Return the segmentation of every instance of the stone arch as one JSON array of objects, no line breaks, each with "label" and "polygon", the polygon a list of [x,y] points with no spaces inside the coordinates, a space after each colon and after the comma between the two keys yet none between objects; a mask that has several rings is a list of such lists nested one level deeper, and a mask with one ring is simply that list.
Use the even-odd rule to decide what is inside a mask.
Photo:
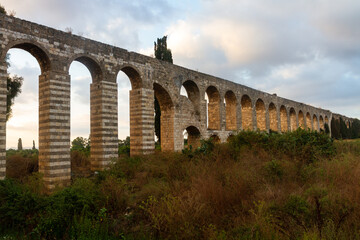
[{"label": "stone arch", "polygon": [[278,131],[278,127],[277,110],[275,104],[271,102],[269,105],[268,112],[269,110],[269,118],[270,130],[274,131]]},{"label": "stone arch", "polygon": [[2,57],[3,61],[5,62],[6,55],[10,49],[17,48],[17,49],[21,49],[28,52],[29,53],[37,60],[40,66],[41,72],[42,73],[49,71],[52,67],[49,53],[48,54],[47,50],[38,43],[30,40],[18,40],[20,41],[15,41],[8,45],[4,50],[1,57]]},{"label": "stone arch", "polygon": [[297,129],[296,114],[295,110],[294,108],[290,108],[290,112],[289,110],[290,116],[290,131],[295,131]]},{"label": "stone arch", "polygon": [[280,118],[281,128],[281,132],[287,132],[288,130],[288,117],[286,108],[283,104],[280,108]]},{"label": "stone arch", "polygon": [[237,130],[237,113],[236,109],[237,105],[237,100],[235,95],[233,91],[229,90],[230,91],[227,91],[225,95],[226,113],[226,130]]},{"label": "stone arch", "polygon": [[325,129],[324,124],[324,120],[321,114],[319,118],[320,131],[323,130],[324,132]]},{"label": "stone arch", "polygon": [[219,92],[217,88],[213,86],[209,86],[206,90],[206,93],[208,97],[209,102],[208,105],[208,129],[217,130],[221,129],[220,128],[220,96]]},{"label": "stone arch", "polygon": [[242,125],[242,129],[245,130],[252,130],[253,128],[253,121],[252,106],[252,102],[249,96],[247,95],[243,95],[241,99],[241,109]]},{"label": "stone arch", "polygon": [[154,83],[153,85],[155,97],[156,97],[159,103],[161,112],[160,122],[161,140],[161,150],[164,151],[174,151],[174,106],[173,101],[169,93],[164,87],[157,83]]},{"label": "stone arch", "polygon": [[121,71],[125,73],[128,77],[130,79],[131,87],[132,91],[134,89],[138,89],[143,87],[143,82],[140,74],[138,70],[133,66],[129,65],[124,65],[126,66],[122,66],[118,72]]},{"label": "stone arch", "polygon": [[227,138],[227,142],[231,142],[229,141],[235,137],[233,134],[229,134]]},{"label": "stone arch", "polygon": [[187,142],[188,146],[192,145],[192,149],[195,149],[201,146],[200,145],[201,134],[198,128],[194,126],[190,126],[184,129],[187,131],[188,136],[188,140]]},{"label": "stone arch", "polygon": [[298,118],[299,126],[300,128],[305,129],[305,117],[302,111],[300,110],[298,114]]},{"label": "stone arch", "polygon": [[314,113],[313,118],[313,130],[318,131],[319,131],[318,124],[318,120],[316,115]]},{"label": "stone arch", "polygon": [[196,112],[199,114],[200,114],[200,93],[199,89],[197,85],[194,81],[190,80],[187,80],[181,85],[185,88],[187,95],[188,98],[192,103]]},{"label": "stone arch", "polygon": [[309,112],[307,112],[306,117],[306,123],[307,129],[313,130],[312,129],[312,125],[311,116]]},{"label": "stone arch", "polygon": [[70,66],[73,61],[77,61],[85,65],[88,69],[90,73],[92,78],[92,82],[95,83],[99,82],[103,80],[103,71],[100,64],[99,63],[96,59],[91,56],[83,54],[79,54],[72,57],[70,61],[68,62],[67,71],[69,71]]},{"label": "stone arch", "polygon": [[256,102],[256,111],[257,129],[259,129],[261,131],[266,131],[266,112],[265,105],[262,99],[259,98]]},{"label": "stone arch", "polygon": [[219,144],[221,141],[218,135],[214,134],[210,136],[210,141],[211,139],[214,143]]}]

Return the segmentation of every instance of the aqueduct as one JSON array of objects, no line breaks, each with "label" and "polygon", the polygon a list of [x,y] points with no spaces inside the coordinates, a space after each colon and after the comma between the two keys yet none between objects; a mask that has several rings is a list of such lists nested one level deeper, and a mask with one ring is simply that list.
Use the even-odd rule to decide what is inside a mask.
[{"label": "aqueduct", "polygon": [[[178,151],[184,148],[184,129],[188,134],[188,143],[198,147],[200,139],[212,137],[224,143],[234,131],[245,129],[259,129],[265,131],[290,131],[299,127],[317,130],[323,129],[325,123],[330,124],[332,113],[326,110],[279,97],[274,94],[269,94],[232,82],[191,70],[123,49],[98,42],[13,17],[0,14],[1,63],[0,74],[0,180],[6,176],[6,105],[7,89],[6,85],[7,69],[5,58],[9,48],[19,48],[29,52],[37,59],[41,69],[39,80],[39,169],[43,173],[46,185],[51,189],[57,185],[68,184],[71,178],[70,159],[70,93],[71,81],[69,73],[69,66],[74,61],[82,62],[89,70],[92,78],[90,90],[91,120],[91,166],[93,171],[103,169],[111,159],[117,157],[118,145],[118,132],[117,73],[122,70],[131,80],[130,101],[130,140],[132,155],[147,154],[154,151],[154,96],[158,99],[161,111],[161,151]],[[186,89],[187,97],[179,94],[182,86]]]}]

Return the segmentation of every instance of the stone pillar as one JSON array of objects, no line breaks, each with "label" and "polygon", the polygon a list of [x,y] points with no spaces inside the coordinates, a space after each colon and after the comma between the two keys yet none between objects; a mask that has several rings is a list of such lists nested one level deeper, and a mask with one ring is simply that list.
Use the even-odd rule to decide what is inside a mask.
[{"label": "stone pillar", "polygon": [[7,94],[7,69],[6,65],[0,67],[0,180],[4,179],[6,174],[6,116]]},{"label": "stone pillar", "polygon": [[91,131],[90,135],[91,145],[91,171],[104,170],[111,160],[118,157],[118,122],[117,91],[117,84],[112,82],[102,81],[100,82],[92,83],[90,87],[91,123]]},{"label": "stone pillar", "polygon": [[145,154],[149,154],[154,152],[155,145],[154,136],[154,90],[150,89],[140,88],[138,89],[130,90],[130,156]]},{"label": "stone pillar", "polygon": [[161,125],[161,151],[174,151],[175,149],[174,136],[175,138],[174,131],[174,107],[169,107],[167,108],[162,110],[161,113],[161,121],[160,119]]},{"label": "stone pillar", "polygon": [[71,179],[70,148],[70,77],[66,72],[48,71],[39,76],[39,170],[43,175],[44,182],[48,190],[51,191],[57,186],[65,186],[69,184]]}]

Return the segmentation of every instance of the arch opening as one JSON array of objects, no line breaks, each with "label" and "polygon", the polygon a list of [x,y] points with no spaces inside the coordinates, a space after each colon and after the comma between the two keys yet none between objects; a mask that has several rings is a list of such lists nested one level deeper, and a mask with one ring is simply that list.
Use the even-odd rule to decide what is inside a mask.
[{"label": "arch opening", "polygon": [[251,130],[253,129],[253,125],[252,120],[253,120],[252,113],[252,102],[249,96],[248,95],[244,95],[241,99],[241,105],[242,129],[245,130]]},{"label": "arch opening", "polygon": [[318,131],[319,131],[319,128],[317,116],[314,114],[313,117],[313,130]]},{"label": "arch opening", "polygon": [[306,117],[306,123],[307,129],[313,130],[311,129],[313,129],[312,126],[311,116],[309,112],[307,112]]},{"label": "arch opening", "polygon": [[285,107],[285,106],[282,105],[280,108],[280,118],[281,128],[281,132],[287,132],[288,130],[288,120],[287,111]]},{"label": "arch opening", "polygon": [[160,123],[160,139],[159,139],[161,146],[161,151],[174,151],[174,107],[173,102],[167,90],[157,83],[153,83],[155,84],[153,85],[155,97],[158,101],[160,108],[161,112]]},{"label": "arch opening", "polygon": [[210,140],[214,143],[217,144],[221,143],[221,141],[218,135],[214,134],[210,136]]},{"label": "arch opening", "polygon": [[[21,90],[16,97],[12,99],[11,111],[8,115],[8,120],[5,126],[4,133],[6,132],[6,138],[3,134],[0,141],[4,143],[3,147],[6,149],[23,150],[30,150],[35,147],[30,153],[15,154],[7,157],[4,151],[4,158],[0,158],[0,169],[6,169],[6,176],[10,178],[22,178],[31,174],[39,170],[38,150],[40,141],[39,136],[39,130],[40,126],[39,117],[39,81],[44,70],[44,66],[39,56],[35,57],[36,53],[32,52],[27,48],[23,48],[14,46],[6,52],[7,60],[10,65],[4,70],[8,87],[14,88],[18,83],[22,83]],[[0,171],[0,179],[2,178],[4,173]],[[36,157],[36,161],[33,160],[34,154]],[[3,160],[7,160],[6,163],[2,164]],[[18,143],[21,138],[21,144]],[[3,116],[5,121],[5,113]]]},{"label": "arch opening", "polygon": [[270,130],[274,131],[278,131],[278,125],[277,112],[276,107],[274,103],[270,103],[269,106],[269,116]]},{"label": "arch opening", "polygon": [[305,129],[305,117],[302,111],[300,110],[298,114],[299,127],[302,129]]},{"label": "arch opening", "polygon": [[320,131],[324,131],[325,130],[324,121],[323,117],[321,115],[319,118]]},{"label": "arch opening", "polygon": [[[195,82],[191,81],[193,80],[188,80],[183,83],[182,87],[180,94],[184,96],[185,96],[191,101],[193,105],[197,115],[201,114],[200,113],[200,92],[198,87]],[[181,93],[182,91],[184,93],[182,94]]]},{"label": "arch opening", "polygon": [[260,99],[259,98],[256,102],[256,111],[257,129],[259,129],[261,131],[266,131],[266,115],[265,106],[264,102]]},{"label": "arch opening", "polygon": [[128,79],[129,79],[131,84],[131,88],[132,90],[142,88],[143,86],[142,79],[138,71],[132,67],[131,66],[127,66],[122,68],[121,67],[121,71],[127,75]]},{"label": "arch opening", "polygon": [[[89,71],[91,75],[92,82],[100,82],[103,78],[103,74],[101,69],[99,65],[96,61],[91,58],[87,56],[81,56],[76,58],[73,60],[81,63],[86,66]],[[70,65],[70,69],[73,63],[73,61]]]},{"label": "arch opening", "polygon": [[297,128],[296,117],[296,113],[293,107],[292,109],[291,107],[290,112],[290,131],[295,131]]},{"label": "arch opening", "polygon": [[200,142],[201,136],[200,132],[198,128],[194,126],[190,126],[186,128],[185,127],[184,135],[184,139],[186,143],[185,142],[184,147],[190,147],[190,145],[192,149],[196,149],[196,148],[200,147]]},{"label": "arch opening", "polygon": [[18,43],[11,47],[10,47],[9,51],[11,49],[20,49],[25,51],[32,55],[37,61],[40,66],[41,72],[42,73],[46,72],[51,69],[51,62],[49,57],[47,53],[40,47],[33,43],[25,42],[21,42],[23,43]]},{"label": "arch opening", "polygon": [[237,100],[235,95],[234,92],[230,91],[227,91],[225,95],[226,121],[226,130],[237,130]]},{"label": "arch opening", "polygon": [[208,120],[207,118],[208,125],[208,129],[215,130],[219,130],[220,128],[220,96],[219,92],[216,87],[212,86],[209,86],[206,90],[206,94],[208,99],[207,110],[208,115],[207,113]]}]

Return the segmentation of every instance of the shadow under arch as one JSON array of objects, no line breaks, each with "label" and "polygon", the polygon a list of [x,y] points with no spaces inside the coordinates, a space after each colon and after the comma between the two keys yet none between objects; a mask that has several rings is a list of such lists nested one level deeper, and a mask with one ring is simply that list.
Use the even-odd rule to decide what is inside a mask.
[{"label": "shadow under arch", "polygon": [[207,113],[208,119],[208,129],[215,130],[219,130],[220,128],[220,95],[218,89],[214,86],[210,86],[206,88],[206,93],[208,97],[209,102],[208,103],[208,109]]},{"label": "shadow under arch", "polygon": [[192,149],[196,149],[196,148],[200,147],[201,143],[200,144],[201,134],[198,128],[192,125],[185,128],[185,129],[188,135],[187,143],[188,147],[192,146]]},{"label": "shadow under arch", "polygon": [[225,109],[226,115],[225,113],[226,119],[226,130],[237,130],[237,99],[233,91],[229,90],[225,93],[225,104],[226,104]]},{"label": "shadow under arch", "polygon": [[160,123],[161,148],[162,151],[174,151],[175,148],[174,143],[174,105],[169,93],[164,87],[157,83],[154,83],[153,86],[155,98],[158,100],[160,107],[161,112]]},{"label": "shadow under arch", "polygon": [[51,61],[49,56],[50,56],[46,49],[39,44],[39,43],[29,40],[20,40],[14,42],[6,47],[3,52],[1,57],[3,60],[5,62],[8,51],[15,48],[17,49],[21,49],[31,54],[36,59],[40,66],[41,72],[42,73],[44,73],[50,70],[52,66],[51,65]]},{"label": "shadow under arch", "polygon": [[124,72],[128,77],[130,79],[131,87],[132,91],[134,89],[138,89],[143,87],[143,81],[139,72],[136,68],[136,67],[129,65],[125,65],[121,67],[117,73],[120,71]]}]

